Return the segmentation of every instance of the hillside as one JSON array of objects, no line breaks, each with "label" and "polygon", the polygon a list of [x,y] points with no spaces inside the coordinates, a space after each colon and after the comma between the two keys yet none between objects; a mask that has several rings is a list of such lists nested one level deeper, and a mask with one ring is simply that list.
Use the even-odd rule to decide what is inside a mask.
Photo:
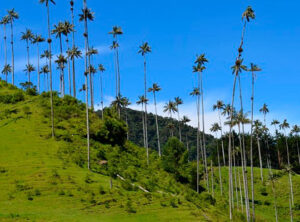
[{"label": "hillside", "polygon": [[[49,117],[49,94],[35,95],[34,90],[29,90],[25,92],[0,81],[0,215],[0,221],[228,221],[227,186],[227,168],[223,166],[222,171],[225,195],[221,198],[220,193],[218,169],[214,168],[215,179],[214,187],[215,199],[211,193],[205,191],[203,182],[201,195],[193,191],[193,182],[182,182],[173,174],[165,171],[155,151],[150,154],[150,165],[147,167],[145,150],[127,141],[122,141],[126,136],[126,126],[123,122],[116,119],[113,110],[106,110],[106,120],[102,121],[96,114],[91,113],[91,172],[86,167],[85,114],[84,104],[68,96],[61,100],[56,95],[54,100],[55,122],[55,138],[51,139],[51,131]],[[259,177],[259,169],[255,169],[256,201],[257,221],[273,221],[272,192],[267,170],[264,170],[265,183],[261,184]],[[283,171],[276,171],[276,186],[279,209],[280,221],[287,221],[289,217],[288,210],[288,175]],[[300,180],[299,175],[293,175],[295,195],[295,220],[299,219],[300,193]],[[235,213],[234,217],[235,221],[245,221],[242,213]],[[183,171],[193,176],[193,162],[184,169],[192,171]],[[145,192],[137,188],[138,184],[150,192]],[[110,189],[110,177],[114,186]],[[125,180],[120,179],[117,175],[121,175]]]},{"label": "hillside", "polygon": [[[122,108],[121,115],[122,120],[126,120],[127,115],[127,119],[129,132],[128,131],[129,140],[140,146],[143,146],[143,134],[142,117],[143,113],[140,111],[127,108]],[[196,158],[197,129],[192,127],[188,125],[183,125],[181,122],[182,142],[186,145],[188,144],[190,152],[189,153],[189,158],[195,160]],[[165,144],[170,136],[170,129],[167,127],[170,122],[174,124],[175,128],[174,131],[174,135],[179,138],[179,134],[178,127],[179,122],[175,119],[171,119],[166,117],[158,116],[159,129],[160,137],[160,141],[162,146]],[[148,113],[147,119],[148,125],[148,143],[150,148],[157,150],[157,138],[155,120],[155,115],[152,113]],[[213,140],[213,136],[206,134],[206,141],[208,156],[212,152]],[[96,112],[100,117],[102,115],[100,110]]]}]

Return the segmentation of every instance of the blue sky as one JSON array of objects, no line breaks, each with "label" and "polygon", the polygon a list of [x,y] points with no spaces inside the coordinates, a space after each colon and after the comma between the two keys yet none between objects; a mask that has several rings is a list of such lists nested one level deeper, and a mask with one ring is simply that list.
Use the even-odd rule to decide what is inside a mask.
[{"label": "blue sky", "polygon": [[[183,114],[189,114],[194,121],[196,113],[194,109],[194,99],[190,97],[189,93],[196,84],[195,74],[192,73],[192,66],[197,54],[205,53],[209,61],[204,77],[206,113],[208,118],[207,126],[215,121],[215,115],[210,108],[217,99],[222,99],[226,103],[230,102],[233,78],[230,68],[234,63],[240,39],[242,26],[241,15],[248,5],[252,6],[255,11],[257,18],[248,25],[245,38],[244,61],[246,65],[252,62],[259,65],[263,70],[257,77],[255,105],[256,117],[260,117],[258,111],[263,103],[268,103],[270,111],[269,122],[274,118],[281,120],[286,117],[292,124],[299,123],[300,99],[299,95],[300,69],[298,65],[300,57],[300,27],[295,17],[298,13],[300,2],[295,0],[285,1],[270,0],[260,1],[217,0],[213,1],[154,0],[148,1],[143,0],[109,1],[87,0],[88,5],[95,13],[95,21],[89,24],[90,36],[90,45],[100,49],[100,54],[94,58],[94,64],[103,63],[107,70],[104,77],[106,104],[115,93],[114,84],[113,54],[109,48],[113,39],[108,34],[114,24],[123,27],[124,34],[120,39],[120,64],[122,84],[122,95],[129,97],[133,103],[143,92],[143,58],[137,54],[138,46],[143,42],[148,41],[153,51],[148,57],[148,85],[157,82],[163,89],[158,96],[160,111],[164,103],[176,96],[180,96],[184,101],[185,105],[181,108]],[[35,0],[9,0],[1,3],[0,16],[6,14],[6,9],[14,8],[20,13],[20,18],[15,24],[16,77],[17,83],[24,82],[27,78],[23,72],[26,62],[26,48],[25,43],[20,41],[20,33],[29,27],[34,32],[47,36],[46,9]],[[56,7],[51,7],[51,24],[70,19],[69,1],[56,0]],[[250,110],[251,79],[249,73],[242,73],[243,94],[246,111]],[[83,27],[76,16],[76,44],[81,48],[85,47],[82,35]],[[77,88],[83,84],[83,60],[77,62]],[[4,64],[3,39],[2,26],[0,32],[0,65]],[[75,0],[75,16],[79,14],[82,7],[82,1]],[[31,53],[32,63],[36,64],[36,46],[31,46]],[[58,89],[58,72],[54,73],[55,89]],[[58,53],[58,40],[54,40],[54,53]],[[95,82],[95,93],[99,92],[99,84]],[[37,76],[33,73],[32,80],[36,83]],[[96,103],[99,103],[99,94],[96,94]],[[41,48],[46,49],[48,45],[44,44]],[[95,81],[99,80],[99,76],[95,76]],[[84,96],[79,94],[80,99]]]}]

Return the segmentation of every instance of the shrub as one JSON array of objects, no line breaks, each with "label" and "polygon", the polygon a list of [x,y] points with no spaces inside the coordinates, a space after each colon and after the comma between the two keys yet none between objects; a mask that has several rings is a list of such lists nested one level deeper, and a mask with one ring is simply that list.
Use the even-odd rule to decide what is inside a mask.
[{"label": "shrub", "polygon": [[132,201],[129,199],[126,204],[126,208],[125,208],[128,213],[136,213],[137,211],[136,210],[133,206]]},{"label": "shrub", "polygon": [[24,95],[22,91],[18,91],[18,92],[11,94],[4,95],[0,95],[0,103],[9,104],[14,104],[25,100],[25,99]]}]

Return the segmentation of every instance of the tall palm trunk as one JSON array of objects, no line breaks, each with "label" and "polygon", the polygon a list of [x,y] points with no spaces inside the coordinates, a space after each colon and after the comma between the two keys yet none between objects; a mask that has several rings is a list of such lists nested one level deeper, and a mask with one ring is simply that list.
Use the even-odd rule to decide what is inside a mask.
[{"label": "tall palm trunk", "polygon": [[[89,123],[89,118],[88,95],[88,79],[87,74],[91,75],[90,69],[88,67],[90,66],[88,56],[89,45],[88,38],[88,30],[87,19],[86,17],[84,21],[84,25],[85,35],[84,33],[85,39],[85,81],[86,99],[86,118],[87,136],[87,143],[88,165],[88,169],[90,169],[90,140]],[[84,7],[85,11],[87,9],[86,0],[84,0]]]},{"label": "tall palm trunk", "polygon": [[11,44],[12,56],[11,54],[12,58],[12,85],[14,85],[14,67],[15,69],[14,64],[14,41],[13,26],[13,20],[12,18],[10,22],[11,26]]},{"label": "tall palm trunk", "polygon": [[159,130],[158,123],[157,108],[156,95],[154,90],[153,94],[154,98],[155,113],[156,129],[157,136],[158,150],[159,155],[161,158],[161,154],[160,139]]},{"label": "tall palm trunk", "polygon": [[[76,97],[76,86],[75,75],[76,77],[75,70],[75,58],[73,55],[72,60],[72,70],[73,86],[73,95],[75,99]],[[75,47],[75,31],[73,28],[72,35],[72,40],[73,50]],[[72,26],[75,27],[74,24],[74,9],[72,5],[71,8],[72,22]]]},{"label": "tall palm trunk", "polygon": [[55,135],[54,130],[54,114],[53,99],[52,82],[52,61],[51,63],[52,58],[51,41],[52,43],[51,36],[50,23],[50,19],[49,2],[47,5],[47,11],[48,29],[48,39],[49,55],[50,53],[49,59],[49,63],[50,81],[50,97],[51,115],[51,119],[52,133],[52,137],[53,139]]},{"label": "tall palm trunk", "polygon": [[[91,105],[91,109],[94,110],[94,101],[93,86],[93,77],[90,69],[91,63],[91,57],[92,56],[88,55],[88,65],[89,75],[90,89]],[[119,111],[120,113],[120,108]]]},{"label": "tall palm trunk", "polygon": [[200,103],[199,99],[200,99],[199,95],[197,95],[197,125],[198,125],[197,128],[197,176],[196,174],[197,180],[196,182],[197,186],[197,193],[199,193],[199,178],[200,162],[200,144],[201,140],[200,135],[200,109],[199,105]]},{"label": "tall palm trunk", "polygon": [[[149,164],[149,154],[148,145],[147,124],[148,126],[147,121],[147,86],[146,71],[147,71],[146,68],[146,57],[144,54],[144,85],[145,101],[146,99],[145,106],[145,120],[144,118],[145,122],[145,140],[146,148],[147,160],[147,164]],[[119,77],[120,79],[120,75],[119,73]],[[119,86],[120,88],[120,84],[119,82]],[[118,56],[117,57],[118,59]]]},{"label": "tall palm trunk", "polygon": [[285,138],[287,153],[288,169],[289,173],[289,177],[290,193],[290,204],[291,218],[292,216],[292,208],[294,204],[293,186],[292,182],[291,167],[290,162],[289,151],[288,140],[285,132]]},{"label": "tall palm trunk", "polygon": [[[237,186],[238,188],[237,183],[237,178],[236,167],[236,163],[235,152],[233,152],[233,158],[234,174],[234,183],[235,187],[236,199],[236,203],[238,209],[239,206],[239,202],[238,193]],[[241,204],[243,204],[242,202]]]},{"label": "tall palm trunk", "polygon": [[179,109],[179,105],[177,105],[177,110],[178,124],[179,138],[180,142],[182,142],[181,126],[180,116]]},{"label": "tall palm trunk", "polygon": [[38,93],[40,93],[40,63],[39,48],[39,44],[37,41],[37,58],[38,56],[37,61],[37,68],[38,82]]},{"label": "tall palm trunk", "polygon": [[[29,50],[29,41],[28,40],[26,41],[27,47],[27,62],[28,68],[30,63]],[[28,72],[28,82],[30,82],[30,74],[31,74],[29,70]]]},{"label": "tall palm trunk", "polygon": [[145,131],[145,124],[144,117],[145,119],[144,110],[144,106],[142,102],[142,112],[141,110],[142,115],[142,119],[143,133],[143,137],[144,147],[146,147]]},{"label": "tall palm trunk", "polygon": [[[4,38],[4,46],[5,60],[5,67],[7,64],[7,43],[6,28],[6,24],[3,24]],[[6,83],[8,80],[8,76],[6,72]]]},{"label": "tall palm trunk", "polygon": [[[250,219],[250,212],[248,188],[248,184],[247,169],[247,160],[246,156],[245,139],[244,137],[245,133],[244,128],[244,124],[242,121],[242,137],[243,145],[242,143],[243,154],[244,164],[245,182],[245,197],[246,207],[247,221],[251,220]],[[239,86],[240,96],[241,114],[243,117],[243,107],[242,92],[242,88],[240,79],[240,75],[238,75]]]},{"label": "tall palm trunk", "polygon": [[251,127],[250,134],[251,132],[250,143],[250,157],[251,175],[251,189],[252,207],[252,220],[255,221],[255,207],[254,190],[254,182],[253,165],[253,123],[254,101],[254,73],[252,70],[252,88],[251,105]]},{"label": "tall palm trunk", "polygon": [[227,165],[226,164],[225,157],[224,147],[223,138],[223,131],[222,127],[223,127],[221,119],[221,116],[220,109],[218,109],[219,125],[220,123],[221,131],[221,142],[222,148],[221,146],[222,150],[223,162],[223,166]]},{"label": "tall palm trunk", "polygon": [[263,184],[263,176],[262,161],[262,157],[261,152],[260,141],[258,135],[256,136],[258,148],[259,160],[260,166],[260,170],[261,180]]},{"label": "tall palm trunk", "polygon": [[206,179],[207,187],[209,191],[209,181],[207,168],[207,164],[206,149],[205,131],[205,124],[204,103],[203,86],[203,79],[202,72],[200,72],[200,87],[201,93],[200,91],[201,97],[202,114],[202,139],[203,145],[204,161],[205,165]]},{"label": "tall palm trunk", "polygon": [[100,88],[101,102],[101,109],[102,107],[101,115],[102,121],[104,118],[104,111],[103,96],[103,84],[102,73],[100,73]]},{"label": "tall palm trunk", "polygon": [[[67,56],[68,70],[68,75],[69,89],[69,93],[70,97],[72,95],[72,91],[71,78],[71,69],[70,60],[69,56]],[[68,50],[70,50],[69,45],[69,40],[67,35],[66,38],[66,42]]]},{"label": "tall palm trunk", "polygon": [[[219,150],[218,139],[217,142],[217,152],[218,166],[219,174],[220,186],[221,196],[223,196],[223,188],[222,179],[221,168],[220,161]],[[217,134],[216,137],[217,139]]]},{"label": "tall palm trunk", "polygon": [[213,163],[211,159],[211,183],[212,189],[211,187],[212,191],[212,197],[214,197],[214,174]]},{"label": "tall palm trunk", "polygon": [[231,103],[230,118],[229,136],[228,149],[228,163],[229,167],[228,168],[229,172],[228,174],[229,178],[229,182],[228,184],[229,188],[228,191],[229,189],[228,195],[229,193],[229,216],[231,221],[232,219],[232,201],[233,197],[231,192],[233,184],[232,181],[232,149],[231,145],[232,141],[232,135],[233,117],[233,111],[235,95],[236,82],[237,78],[237,74],[235,74],[234,79],[232,97]]},{"label": "tall palm trunk", "polygon": [[240,199],[242,214],[244,212],[243,203],[242,187],[241,184],[240,171],[238,168],[238,177],[239,189],[240,193],[239,191],[240,195]]},{"label": "tall palm trunk", "polygon": [[117,75],[118,81],[117,79],[118,83],[118,95],[121,95],[121,91],[120,80],[120,74],[119,59],[119,51],[117,47],[116,51],[116,55],[117,69]]},{"label": "tall palm trunk", "polygon": [[[64,69],[62,64],[60,78],[61,83],[60,81],[61,87],[61,94],[63,98],[65,94],[65,86],[64,73]],[[60,51],[61,55],[63,55],[62,42],[62,37],[60,33],[59,37],[60,41]]]}]

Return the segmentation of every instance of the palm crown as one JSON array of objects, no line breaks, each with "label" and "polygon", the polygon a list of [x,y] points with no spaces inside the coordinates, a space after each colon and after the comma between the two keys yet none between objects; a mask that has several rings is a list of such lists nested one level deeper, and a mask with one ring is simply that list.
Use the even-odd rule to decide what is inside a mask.
[{"label": "palm crown", "polygon": [[115,38],[119,35],[122,35],[123,33],[122,28],[117,26],[113,26],[112,31],[109,32],[109,34],[113,35],[114,39]]},{"label": "palm crown", "polygon": [[141,56],[145,56],[146,54],[151,52],[151,49],[148,43],[149,42],[147,42],[143,43],[139,48],[141,49],[137,52],[141,54],[143,55]]},{"label": "palm crown", "polygon": [[34,38],[35,37],[30,29],[26,29],[26,31],[24,32],[22,32],[21,40],[30,41],[32,42]]},{"label": "palm crown", "polygon": [[98,69],[99,71],[103,73],[105,71],[105,67],[101,64],[99,64]]},{"label": "palm crown", "polygon": [[153,92],[153,93],[157,92],[161,90],[160,86],[156,83],[153,83],[152,88],[151,86],[148,90],[148,92]]},{"label": "palm crown", "polygon": [[250,19],[255,19],[255,15],[254,11],[251,6],[248,6],[246,10],[243,12],[242,16],[242,20],[246,19],[249,23]]}]

